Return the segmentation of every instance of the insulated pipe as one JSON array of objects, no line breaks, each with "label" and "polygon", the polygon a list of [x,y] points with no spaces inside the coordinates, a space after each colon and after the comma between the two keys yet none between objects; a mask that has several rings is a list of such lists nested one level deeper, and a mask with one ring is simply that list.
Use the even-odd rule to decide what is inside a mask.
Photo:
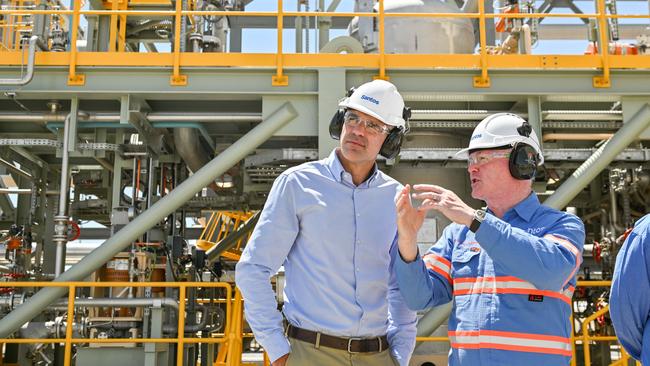
[{"label": "insulated pipe", "polygon": [[606,140],[612,137],[614,135],[611,133],[548,133],[543,135],[543,141],[558,140],[566,140],[575,141],[580,140],[591,141],[595,140],[599,141],[602,140]]},{"label": "insulated pipe", "polygon": [[33,79],[35,63],[35,58],[36,44],[38,40],[38,36],[32,36],[29,40],[28,62],[27,67],[27,72],[22,78],[18,79],[0,79],[0,86],[23,86],[29,83]]},{"label": "insulated pipe", "polygon": [[650,105],[645,104],[620,130],[579,167],[575,171],[549,198],[545,200],[544,204],[550,207],[558,209],[562,209],[585,187],[622,151],[631,143],[638,138],[640,134],[650,126]]},{"label": "insulated pipe", "polygon": [[[190,112],[181,114],[177,113],[155,112],[146,115],[147,120],[153,123],[158,122],[225,122],[234,122],[255,123],[262,122],[262,117],[260,113],[217,114],[211,113],[192,113]],[[43,122],[64,122],[67,115],[60,113],[24,113],[0,112],[0,122],[32,122],[36,123]],[[85,122],[120,122],[120,117],[119,113],[87,113],[78,117],[78,121]],[[180,125],[176,127],[184,127]]]},{"label": "insulated pipe", "polygon": [[[186,180],[123,228],[116,233],[100,246],[55,280],[55,282],[76,281],[83,280],[126,247],[148,229],[159,222],[228,170],[232,166],[243,159],[269,138],[278,130],[298,115],[296,110],[291,103],[287,102],[272,114],[263,122],[254,128],[225,150],[209,163]],[[26,322],[41,313],[42,309],[58,298],[67,293],[68,289],[64,287],[46,287],[39,291],[25,303],[0,320],[0,338],[6,338]]]},{"label": "insulated pipe", "polygon": [[200,142],[197,131],[191,128],[175,128],[173,133],[174,143],[176,151],[186,164],[191,171],[195,172],[208,163],[210,160],[209,152],[204,149]]},{"label": "insulated pipe", "polygon": [[69,156],[70,122],[73,114],[69,114],[65,121],[63,138],[62,159],[60,187],[58,214],[54,219],[54,231],[53,240],[56,245],[55,270],[55,277],[59,277],[64,272],[65,264],[65,246],[67,242],[67,224],[68,220],[67,211],[69,187]]},{"label": "insulated pipe", "polygon": [[[161,306],[170,307],[179,310],[179,302],[171,298],[87,298],[85,299],[75,299],[74,304],[76,306],[91,307],[133,307],[146,306],[157,307]],[[68,303],[68,299],[62,299],[49,306],[52,307],[66,307]]]},{"label": "insulated pipe", "polygon": [[30,189],[8,188],[0,188],[0,194],[31,194],[34,192]]},{"label": "insulated pipe", "polygon": [[[419,337],[429,337],[444,321],[448,319],[452,309],[452,301],[435,307],[430,310],[423,315],[419,320],[417,326],[417,331],[416,335]],[[424,342],[417,342],[416,349]]]}]

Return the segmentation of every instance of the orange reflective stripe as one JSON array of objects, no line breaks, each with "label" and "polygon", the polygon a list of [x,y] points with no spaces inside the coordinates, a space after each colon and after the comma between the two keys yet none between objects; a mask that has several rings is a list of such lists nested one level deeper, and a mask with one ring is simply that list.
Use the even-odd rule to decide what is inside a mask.
[{"label": "orange reflective stripe", "polygon": [[452,348],[478,349],[485,348],[524,352],[530,352],[568,356],[572,355],[571,340],[565,337],[537,334],[483,330],[480,331],[449,331],[448,334]]},{"label": "orange reflective stripe", "polygon": [[430,253],[424,256],[423,259],[427,269],[434,271],[442,276],[452,283],[451,272],[451,262],[443,257],[435,254]]},{"label": "orange reflective stripe", "polygon": [[569,241],[563,238],[556,236],[552,234],[548,234],[544,236],[544,238],[552,241],[564,247],[574,254],[576,257],[579,255],[579,251],[577,247]]},{"label": "orange reflective stripe", "polygon": [[571,297],[573,293],[573,287],[569,287],[566,291],[558,292],[547,290],[539,290],[531,283],[512,276],[503,276],[499,277],[456,278],[453,281],[453,296],[482,294],[485,293],[511,294],[538,295],[546,296],[560,299],[571,306]]},{"label": "orange reflective stripe", "polygon": [[573,277],[578,270],[581,263],[582,262],[580,253],[577,247],[567,240],[552,234],[546,234],[544,238],[552,241],[564,247],[574,254],[575,258],[576,258],[574,268],[570,274],[564,282],[562,287],[564,287]]}]

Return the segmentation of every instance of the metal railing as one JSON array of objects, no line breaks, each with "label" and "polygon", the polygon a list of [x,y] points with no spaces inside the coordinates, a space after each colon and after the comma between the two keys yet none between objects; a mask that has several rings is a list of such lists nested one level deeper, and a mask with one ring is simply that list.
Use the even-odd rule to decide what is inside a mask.
[{"label": "metal railing", "polygon": [[[67,319],[66,319],[65,338],[29,338],[10,338],[0,339],[0,344],[34,344],[41,343],[48,344],[57,343],[64,344],[64,366],[71,365],[72,348],[73,344],[93,343],[97,344],[118,343],[176,343],[178,348],[176,364],[183,365],[183,345],[200,343],[209,344],[222,344],[217,355],[214,365],[229,366],[241,365],[243,324],[242,299],[240,292],[235,288],[233,297],[233,289],[230,284],[221,282],[3,282],[1,286],[7,288],[68,287]],[[106,339],[90,338],[73,338],[73,325],[76,294],[76,289],[84,287],[171,287],[179,289],[178,334],[176,338],[110,338]],[[188,288],[224,288],[226,297],[220,302],[225,302],[225,320],[223,333],[203,338],[187,338],[181,330],[185,329],[185,317],[186,293]]]},{"label": "metal railing", "polygon": [[[338,12],[289,12],[283,10],[283,0],[277,0],[278,11],[272,12],[182,10],[182,1],[176,1],[175,10],[128,10],[126,1],[112,0],[111,10],[81,10],[81,0],[73,0],[72,10],[0,9],[0,15],[19,17],[41,14],[72,16],[71,39],[76,41],[81,16],[111,16],[109,52],[79,52],[75,41],[71,42],[69,52],[43,52],[37,54],[36,64],[40,66],[69,66],[68,85],[84,85],[84,74],[77,73],[77,66],[157,66],[172,67],[171,85],[187,85],[187,76],[181,74],[181,67],[262,67],[275,68],[272,84],[276,86],[288,85],[288,77],[284,72],[285,68],[304,67],[358,67],[378,70],[378,78],[387,79],[387,69],[468,69],[480,71],[480,75],[473,77],[473,86],[479,88],[490,86],[489,70],[506,69],[588,69],[602,73],[593,78],[593,86],[597,88],[610,87],[610,69],[650,69],[650,57],[637,55],[609,55],[608,20],[613,19],[649,19],[650,14],[608,14],[604,0],[597,0],[596,13],[583,14],[537,13],[486,13],[484,1],[478,1],[478,13],[385,13],[384,8],[385,0],[379,0],[378,13]],[[598,55],[488,55],[486,40],[486,19],[494,18],[518,19],[565,18],[594,19],[598,21],[599,43]],[[377,54],[284,54],[283,46],[284,17],[370,17],[377,18],[379,26],[379,46]],[[180,52],[181,20],[185,17],[198,16],[277,17],[277,53],[202,53]],[[387,54],[385,50],[385,19],[391,17],[466,18],[479,20],[480,54]],[[117,17],[123,20],[128,16],[137,17],[150,16],[174,18],[174,46],[171,53],[146,53],[124,52],[125,36],[125,20],[118,27]],[[20,51],[0,51],[0,65],[21,65]]]}]

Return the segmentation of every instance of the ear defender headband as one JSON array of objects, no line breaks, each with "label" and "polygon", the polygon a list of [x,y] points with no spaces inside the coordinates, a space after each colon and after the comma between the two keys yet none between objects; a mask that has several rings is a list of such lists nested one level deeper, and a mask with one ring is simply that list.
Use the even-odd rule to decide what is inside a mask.
[{"label": "ear defender headband", "polygon": [[[531,146],[521,142],[514,143],[509,160],[509,171],[514,178],[520,180],[527,180],[534,179],[536,175],[538,165],[540,158],[536,150]],[[532,130],[532,126],[525,120],[522,125],[516,129],[521,136],[530,137]]]},{"label": "ear defender headband", "polygon": [[[396,157],[400,151],[405,131],[404,127],[394,127],[385,139],[379,152],[380,154],[387,159],[392,159]],[[346,108],[339,108],[334,115],[331,120],[329,127],[330,136],[335,140],[339,140],[344,122],[344,117],[346,112]],[[403,110],[402,117],[407,123],[411,116],[411,109],[406,106]],[[356,88],[351,88],[346,95],[349,98],[354,92]]]}]

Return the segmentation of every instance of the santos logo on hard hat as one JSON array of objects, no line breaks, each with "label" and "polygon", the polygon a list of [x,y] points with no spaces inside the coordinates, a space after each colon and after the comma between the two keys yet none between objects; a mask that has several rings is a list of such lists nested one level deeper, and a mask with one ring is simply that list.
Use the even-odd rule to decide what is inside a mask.
[{"label": "santos logo on hard hat", "polygon": [[371,97],[366,95],[362,95],[361,99],[364,100],[370,101],[372,103],[379,105],[380,103],[379,101]]}]

